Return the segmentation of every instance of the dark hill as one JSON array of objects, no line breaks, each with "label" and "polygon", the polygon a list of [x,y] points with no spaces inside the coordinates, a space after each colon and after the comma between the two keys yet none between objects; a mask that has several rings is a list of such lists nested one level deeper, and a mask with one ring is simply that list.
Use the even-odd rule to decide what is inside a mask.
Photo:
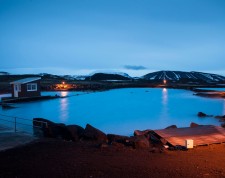
[{"label": "dark hill", "polygon": [[91,80],[95,81],[106,80],[130,80],[130,78],[128,75],[127,77],[119,74],[114,74],[100,73],[96,73],[93,75],[88,77],[87,76],[85,80]]}]

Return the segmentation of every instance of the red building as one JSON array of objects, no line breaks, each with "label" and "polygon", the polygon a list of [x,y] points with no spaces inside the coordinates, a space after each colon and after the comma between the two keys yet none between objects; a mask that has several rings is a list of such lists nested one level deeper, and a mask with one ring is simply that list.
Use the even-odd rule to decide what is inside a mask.
[{"label": "red building", "polygon": [[32,97],[41,96],[40,87],[40,77],[33,77],[31,78],[27,78],[15,81],[14,81],[10,83],[12,87],[12,97]]}]

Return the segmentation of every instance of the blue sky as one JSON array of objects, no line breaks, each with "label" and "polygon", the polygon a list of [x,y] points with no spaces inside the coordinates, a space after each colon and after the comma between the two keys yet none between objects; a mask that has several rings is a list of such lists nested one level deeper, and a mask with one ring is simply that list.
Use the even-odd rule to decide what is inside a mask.
[{"label": "blue sky", "polygon": [[225,0],[0,0],[0,70],[12,73],[39,73],[43,72],[57,74],[70,74],[74,75],[83,74],[88,74],[95,71],[113,71],[126,72],[132,76],[139,76],[153,71],[162,70],[173,70],[196,71],[211,72],[225,75]]}]

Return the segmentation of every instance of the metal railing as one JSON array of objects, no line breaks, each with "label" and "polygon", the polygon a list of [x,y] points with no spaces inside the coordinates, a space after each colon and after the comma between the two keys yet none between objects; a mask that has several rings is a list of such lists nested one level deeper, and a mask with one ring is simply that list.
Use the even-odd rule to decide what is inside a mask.
[{"label": "metal railing", "polygon": [[42,129],[43,127],[47,128],[48,127],[48,123],[44,121],[40,121],[36,120],[28,119],[15,116],[11,116],[0,114],[0,126],[4,129],[10,129],[14,131],[15,132],[20,131],[32,134],[34,134],[34,129]]}]

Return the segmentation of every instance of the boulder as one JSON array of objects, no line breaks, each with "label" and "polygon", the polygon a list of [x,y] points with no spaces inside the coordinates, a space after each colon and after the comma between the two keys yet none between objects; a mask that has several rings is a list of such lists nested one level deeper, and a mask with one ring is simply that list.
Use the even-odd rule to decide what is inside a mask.
[{"label": "boulder", "polygon": [[213,115],[208,115],[202,112],[198,112],[197,116],[200,117],[213,117]]},{"label": "boulder", "polygon": [[156,147],[152,147],[149,151],[152,153],[161,153],[165,152],[165,148],[161,147],[162,148]]},{"label": "boulder", "polygon": [[149,140],[143,135],[138,135],[140,136],[135,136],[133,137],[134,147],[136,149],[148,149],[150,146]]},{"label": "boulder", "polygon": [[207,117],[207,115],[206,114],[202,112],[198,112],[197,116],[200,117]]},{"label": "boulder", "polygon": [[42,127],[48,127],[48,125],[50,125],[55,124],[55,123],[49,120],[42,118],[33,118],[33,126]]},{"label": "boulder", "polygon": [[215,118],[219,118],[220,119],[225,118],[225,115],[219,116],[221,115],[217,115],[216,117],[215,115]]},{"label": "boulder", "polygon": [[200,126],[199,124],[192,122],[191,121],[190,127],[192,128]]},{"label": "boulder", "polygon": [[72,137],[71,133],[70,133],[65,124],[57,124],[49,126],[49,130],[51,135],[51,137],[56,138],[58,138],[69,141],[69,140],[73,140]]},{"label": "boulder", "polygon": [[98,129],[88,124],[87,124],[84,130],[83,134],[83,138],[89,140],[94,140],[103,142],[107,142],[107,138],[106,134],[101,131]]},{"label": "boulder", "polygon": [[178,127],[176,125],[172,125],[165,128],[166,129],[173,129]]},{"label": "boulder", "polygon": [[33,118],[33,127],[34,135],[39,136],[48,137],[52,137],[50,132],[49,127],[52,127],[50,126],[57,124],[49,120],[42,118]]},{"label": "boulder", "polygon": [[70,133],[73,141],[78,141],[82,136],[84,132],[84,128],[80,127],[82,126],[76,125],[67,125],[67,127],[66,125],[67,129]]},{"label": "boulder", "polygon": [[221,127],[225,128],[225,123],[223,123],[222,122]]},{"label": "boulder", "polygon": [[137,130],[134,131],[134,136],[145,135],[147,134],[152,130],[148,129],[143,131]]},{"label": "boulder", "polygon": [[34,132],[41,131],[42,131],[42,135],[40,134],[37,136],[41,136],[55,138],[60,138],[66,140],[72,140],[72,137],[70,133],[66,127],[65,124],[58,124],[53,122],[46,119],[40,118],[34,118],[33,121]]},{"label": "boulder", "polygon": [[107,134],[108,142],[110,143],[115,142],[125,144],[129,142],[129,137],[125,136],[118,135],[114,134]]},{"label": "boulder", "polygon": [[112,148],[115,148],[116,150],[120,150],[124,148],[126,146],[124,144],[116,142],[112,142],[111,144]]},{"label": "boulder", "polygon": [[162,138],[160,138],[161,143],[164,145],[166,145],[168,143],[166,139]]}]

